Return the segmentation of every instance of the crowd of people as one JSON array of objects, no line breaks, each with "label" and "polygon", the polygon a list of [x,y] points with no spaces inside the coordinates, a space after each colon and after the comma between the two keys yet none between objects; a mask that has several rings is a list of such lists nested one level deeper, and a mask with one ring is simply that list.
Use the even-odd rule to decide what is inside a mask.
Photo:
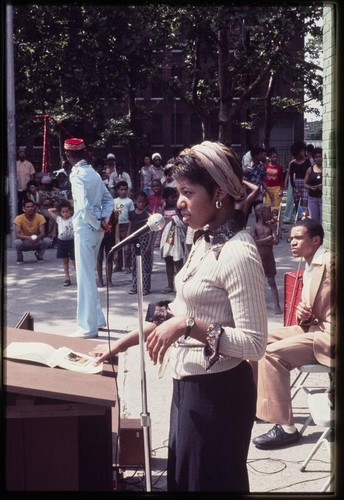
[{"label": "crowd of people", "polygon": [[[112,247],[145,225],[152,214],[160,213],[166,222],[160,232],[147,232],[138,237],[142,250],[142,279],[144,296],[151,293],[151,276],[154,266],[154,248],[158,248],[166,266],[166,288],[160,292],[169,295],[168,300],[151,303],[144,327],[147,350],[153,363],[163,363],[165,355],[170,359],[173,381],[168,452],[168,491],[204,491],[249,492],[247,458],[253,424],[260,419],[275,424],[271,431],[252,440],[256,448],[269,449],[292,445],[301,438],[293,422],[290,393],[290,372],[300,364],[316,362],[332,366],[335,358],[331,286],[334,270],[333,255],[323,247],[324,232],[321,224],[322,148],[314,148],[311,157],[305,143],[297,141],[290,147],[293,159],[285,170],[280,164],[277,151],[255,145],[240,161],[232,149],[219,143],[207,141],[181,151],[164,165],[160,153],[144,156],[138,183],[134,182],[112,153],[92,165],[86,161],[84,140],[70,138],[64,142],[66,159],[72,167],[70,173],[60,171],[53,182],[41,181],[41,186],[36,185],[27,165],[26,188],[22,190],[23,212],[15,218],[17,263],[23,263],[23,251],[34,251],[38,262],[42,262],[45,251],[56,238],[57,258],[62,259],[65,277],[64,286],[71,286],[70,263],[75,266],[77,287],[77,327],[73,337],[94,338],[107,324],[100,306],[99,289],[105,284],[112,286],[112,272],[125,272],[132,275],[130,294],[137,294],[136,254],[132,244],[112,254]],[[282,197],[286,192],[285,223],[291,223],[290,247],[293,257],[303,257],[306,263],[301,300],[296,310],[297,324],[269,332],[263,283],[266,276],[274,301],[276,314],[282,314],[275,278],[277,272],[272,245],[279,244],[278,225],[282,217]],[[111,344],[96,345],[92,353],[99,364],[139,343],[139,331],[133,330]],[[248,218],[254,208],[255,224],[247,228]]]}]

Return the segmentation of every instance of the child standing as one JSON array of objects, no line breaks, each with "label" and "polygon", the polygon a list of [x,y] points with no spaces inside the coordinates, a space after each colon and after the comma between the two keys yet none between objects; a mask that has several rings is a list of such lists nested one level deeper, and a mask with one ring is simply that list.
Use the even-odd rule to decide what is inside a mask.
[{"label": "child standing", "polygon": [[174,178],[173,177],[173,168],[174,166],[170,164],[167,164],[164,169],[164,175],[161,180],[161,182],[164,188],[167,187],[176,187],[176,182]]},{"label": "child standing", "polygon": [[148,154],[144,156],[144,164],[141,168],[139,172],[140,182],[140,187],[141,191],[145,192],[147,196],[151,194],[152,194],[151,186],[149,182],[149,175],[148,175],[152,167],[151,160],[150,156]]},{"label": "child standing", "polygon": [[160,180],[154,180],[151,185],[151,188],[153,192],[154,193],[148,196],[148,201],[150,209],[153,214],[156,213],[162,213],[163,198],[162,196],[163,188],[162,184]]},{"label": "child standing", "polygon": [[[141,247],[142,271],[143,295],[148,295],[150,292],[151,284],[152,262],[152,250],[153,232],[149,231],[138,238]],[[146,224],[151,212],[148,205],[148,201],[146,193],[142,191],[137,194],[134,201],[135,206],[135,210],[129,213],[129,218],[130,220],[128,234],[129,235],[135,232]],[[129,292],[129,294],[137,294],[137,280],[136,257],[135,246],[134,242],[131,246],[132,278],[132,288]]]},{"label": "child standing", "polygon": [[[127,182],[122,180],[117,183],[115,187],[118,197],[115,198],[114,202],[116,211],[118,216],[119,236],[120,241],[124,239],[128,234],[129,222],[129,213],[135,209],[133,201],[128,195],[129,187]],[[127,275],[131,272],[130,268],[131,264],[130,247],[126,246],[120,251],[118,253],[115,263],[114,272],[122,271],[123,264]]]},{"label": "child standing", "polygon": [[114,286],[112,281],[113,263],[113,258],[108,259],[108,255],[112,247],[117,243],[119,239],[118,222],[118,216],[114,209],[111,215],[108,222],[107,229],[104,234],[104,236],[100,246],[97,258],[97,274],[98,276],[97,287],[100,288],[104,286],[103,277],[103,262],[105,256],[106,264],[106,280],[107,286],[112,287]]},{"label": "child standing", "polygon": [[65,276],[64,287],[70,286],[71,282],[69,270],[69,261],[71,261],[75,270],[74,238],[74,233],[72,219],[72,206],[68,200],[62,200],[56,208],[48,208],[47,213],[48,213],[48,217],[55,221],[57,225],[57,258],[62,259],[64,272]]},{"label": "child standing", "polygon": [[275,279],[276,271],[276,265],[273,250],[273,245],[278,243],[278,238],[274,229],[270,223],[272,216],[271,207],[263,204],[258,204],[255,208],[255,214],[258,222],[253,226],[252,225],[251,233],[256,243],[262,262],[265,274],[267,278],[272,294],[275,305],[275,314],[281,314],[282,312],[279,301],[278,291]]},{"label": "child standing", "polygon": [[185,243],[186,237],[186,226],[182,221],[177,211],[176,207],[178,196],[177,190],[174,188],[168,187],[163,190],[164,207],[163,213],[166,223],[162,231],[160,243],[161,256],[165,261],[168,286],[162,293],[170,293],[174,292],[174,271],[179,272],[183,266],[186,249]]},{"label": "child standing", "polygon": [[283,168],[278,162],[278,155],[277,151],[272,147],[269,152],[269,156],[270,160],[265,162],[266,178],[266,184],[270,191],[273,196],[272,200],[266,193],[264,196],[264,204],[270,205],[274,208],[279,210],[282,199],[283,194],[284,180]]},{"label": "child standing", "polygon": [[[156,179],[152,181],[151,187],[153,194],[148,196],[148,202],[150,210],[152,214],[157,213],[162,213],[164,200],[162,196],[163,188],[161,181],[162,180]],[[159,247],[161,232],[156,232],[158,233],[154,233],[152,245],[152,252],[155,247]]]},{"label": "child standing", "polygon": [[36,209],[35,207],[36,212],[40,212],[41,199],[40,194],[38,190],[38,183],[34,180],[30,180],[27,184],[27,188],[24,194],[24,199],[30,200],[34,202]]}]

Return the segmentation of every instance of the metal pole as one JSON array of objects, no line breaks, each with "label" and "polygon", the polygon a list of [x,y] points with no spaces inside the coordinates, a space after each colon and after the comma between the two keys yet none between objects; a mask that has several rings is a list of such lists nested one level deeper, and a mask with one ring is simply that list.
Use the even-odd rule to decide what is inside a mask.
[{"label": "metal pole", "polygon": [[7,87],[6,91],[7,105],[7,153],[9,189],[8,198],[10,221],[10,245],[13,247],[15,235],[12,222],[17,214],[17,186],[16,163],[16,140],[15,117],[15,94],[14,71],[13,29],[13,7],[7,3],[6,8],[6,79]]},{"label": "metal pole", "polygon": [[150,446],[150,415],[147,408],[147,392],[146,383],[145,360],[145,351],[144,346],[145,342],[143,328],[143,297],[142,274],[142,267],[141,246],[138,241],[135,246],[137,277],[138,307],[139,325],[139,340],[140,350],[141,372],[141,391],[142,401],[141,424],[143,432],[144,444],[145,469],[146,491],[151,493],[152,489],[151,479]]}]

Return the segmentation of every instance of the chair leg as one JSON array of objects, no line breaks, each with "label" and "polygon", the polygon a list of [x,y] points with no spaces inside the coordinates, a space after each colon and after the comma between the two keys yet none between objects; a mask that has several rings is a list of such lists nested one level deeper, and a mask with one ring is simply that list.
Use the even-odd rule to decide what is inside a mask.
[{"label": "chair leg", "polygon": [[289,387],[293,388],[296,384],[300,378],[303,374],[300,370],[291,384],[291,386]]},{"label": "chair leg", "polygon": [[333,471],[328,479],[324,484],[321,490],[319,491],[324,492],[328,491],[328,490],[334,481],[335,479],[335,472]]},{"label": "chair leg", "polygon": [[300,435],[304,435],[303,434],[306,429],[310,424],[312,421],[313,420],[311,415],[309,415],[303,425],[299,432]]},{"label": "chair leg", "polygon": [[[309,372],[304,373],[300,372],[295,379],[291,385],[291,400],[292,400],[296,397],[297,393],[301,390],[303,385],[308,377],[310,373]],[[300,378],[302,379],[298,382],[298,381]],[[298,383],[296,386],[297,381]]]},{"label": "chair leg", "polygon": [[325,430],[307,457],[304,461],[300,468],[300,471],[304,472],[307,466],[310,461],[322,444],[324,442],[328,443],[328,442],[327,438],[331,431],[331,427],[330,427],[326,429]]}]

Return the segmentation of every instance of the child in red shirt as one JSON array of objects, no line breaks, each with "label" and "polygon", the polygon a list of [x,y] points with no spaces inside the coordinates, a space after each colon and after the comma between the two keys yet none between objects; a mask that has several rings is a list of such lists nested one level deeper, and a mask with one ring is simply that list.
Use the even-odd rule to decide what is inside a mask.
[{"label": "child in red shirt", "polygon": [[269,160],[265,162],[266,177],[265,181],[267,186],[273,195],[273,201],[271,201],[270,197],[267,195],[264,196],[264,204],[273,207],[271,208],[279,210],[282,199],[283,193],[284,181],[283,168],[278,162],[278,153],[273,147],[269,152]]}]

